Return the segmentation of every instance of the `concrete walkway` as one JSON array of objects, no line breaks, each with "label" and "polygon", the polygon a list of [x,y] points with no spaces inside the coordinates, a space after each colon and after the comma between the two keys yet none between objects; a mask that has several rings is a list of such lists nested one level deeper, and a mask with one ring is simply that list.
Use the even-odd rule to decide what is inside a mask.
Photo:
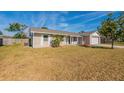
[{"label": "concrete walkway", "polygon": [[[100,44],[96,46],[98,46],[109,47],[111,47],[111,45],[105,44]],[[120,46],[114,45],[114,48],[124,48],[124,46]]]}]

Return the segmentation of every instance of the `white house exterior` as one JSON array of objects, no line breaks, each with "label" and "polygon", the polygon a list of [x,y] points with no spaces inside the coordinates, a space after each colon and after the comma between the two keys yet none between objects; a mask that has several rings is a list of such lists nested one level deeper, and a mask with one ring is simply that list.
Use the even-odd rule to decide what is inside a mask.
[{"label": "white house exterior", "polygon": [[100,36],[97,31],[92,31],[94,32],[85,32],[81,33],[81,35],[83,38],[83,43],[89,45],[97,45],[101,43],[101,39]]},{"label": "white house exterior", "polygon": [[94,32],[90,34],[90,44],[92,45],[97,44],[95,45],[100,44],[100,39],[101,41],[99,34],[96,32]]},{"label": "white house exterior", "polygon": [[60,44],[61,46],[66,45],[71,45],[82,44],[82,36],[79,35],[79,33],[68,32],[62,31],[50,30],[38,28],[31,28],[30,33],[31,31],[32,46],[34,48],[51,47],[49,46],[51,46],[51,42],[54,38],[54,36],[59,35],[63,37],[63,40]]},{"label": "white house exterior", "polygon": [[93,45],[100,44],[100,38],[99,34],[96,33],[98,32],[92,32],[92,33],[90,32],[86,33],[88,32],[82,33],[78,33],[70,32],[62,31],[52,30],[37,28],[31,28],[30,30],[32,45],[33,48],[35,48],[50,47],[51,46],[51,42],[54,38],[54,36],[58,35],[63,37],[63,40],[60,44],[60,46],[67,45],[78,45],[76,44],[81,45],[86,44]]}]

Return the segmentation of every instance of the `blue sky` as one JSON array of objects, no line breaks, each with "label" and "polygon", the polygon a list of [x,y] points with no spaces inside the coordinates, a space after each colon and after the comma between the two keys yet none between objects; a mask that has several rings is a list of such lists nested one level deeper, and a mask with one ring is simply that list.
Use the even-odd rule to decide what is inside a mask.
[{"label": "blue sky", "polygon": [[[85,31],[94,31],[98,29],[96,28],[100,25],[101,21],[105,19],[108,13],[110,13],[110,11],[97,11],[99,12],[93,11],[9,11],[3,12],[1,10],[0,15],[0,30],[6,35],[11,35],[14,33],[8,32],[4,30],[10,23],[17,22],[24,24],[25,24],[30,27],[40,27],[44,26],[49,28],[50,29],[66,31],[74,32]],[[112,12],[116,15],[118,15],[118,12]]]}]

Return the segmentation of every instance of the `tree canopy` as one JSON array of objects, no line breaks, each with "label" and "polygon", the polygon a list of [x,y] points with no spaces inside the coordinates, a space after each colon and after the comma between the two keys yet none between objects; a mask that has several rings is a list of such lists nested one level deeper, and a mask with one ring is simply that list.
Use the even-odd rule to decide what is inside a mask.
[{"label": "tree canopy", "polygon": [[119,40],[124,41],[124,12],[120,12],[120,15],[117,17],[113,17],[113,14],[112,13],[108,15],[107,19],[104,20],[98,28],[98,31],[101,35],[106,37],[106,38],[110,37],[109,38],[111,41],[112,47],[113,49],[114,42],[115,40]]},{"label": "tree canopy", "polygon": [[23,24],[17,23],[13,23],[9,24],[8,28],[5,29],[5,30],[13,32],[20,31],[22,31],[27,28],[27,26]]},{"label": "tree canopy", "polygon": [[120,16],[118,18],[117,23],[118,21],[119,31],[119,36],[121,41],[124,41],[124,12],[121,12]]},{"label": "tree canopy", "polygon": [[41,29],[49,29],[46,27],[41,27]]},{"label": "tree canopy", "polygon": [[15,37],[13,38],[24,38],[22,39],[26,38],[26,36],[24,32],[19,32],[13,36]]},{"label": "tree canopy", "polygon": [[113,47],[114,41],[116,40],[119,32],[118,31],[118,25],[116,20],[114,20],[116,19],[112,17],[112,14],[109,14],[107,19],[104,20],[98,28],[98,31],[101,35],[106,37],[107,39],[109,37],[111,39],[112,49]]},{"label": "tree canopy", "polygon": [[23,31],[28,27],[24,24],[22,24],[15,22],[17,23],[13,23],[9,24],[8,28],[4,29],[11,32],[19,32],[17,33],[12,37],[17,38],[26,38],[26,35]]}]

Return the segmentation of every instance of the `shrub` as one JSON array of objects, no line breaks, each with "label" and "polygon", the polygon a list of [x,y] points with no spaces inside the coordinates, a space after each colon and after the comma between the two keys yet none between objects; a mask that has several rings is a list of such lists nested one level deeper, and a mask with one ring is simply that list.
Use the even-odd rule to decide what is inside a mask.
[{"label": "shrub", "polygon": [[59,38],[55,38],[55,39],[51,41],[51,46],[54,47],[59,47],[60,45],[60,39]]},{"label": "shrub", "polygon": [[54,35],[54,38],[51,42],[51,46],[54,47],[59,47],[60,46],[60,42],[63,41],[63,36],[56,35],[55,37]]}]

